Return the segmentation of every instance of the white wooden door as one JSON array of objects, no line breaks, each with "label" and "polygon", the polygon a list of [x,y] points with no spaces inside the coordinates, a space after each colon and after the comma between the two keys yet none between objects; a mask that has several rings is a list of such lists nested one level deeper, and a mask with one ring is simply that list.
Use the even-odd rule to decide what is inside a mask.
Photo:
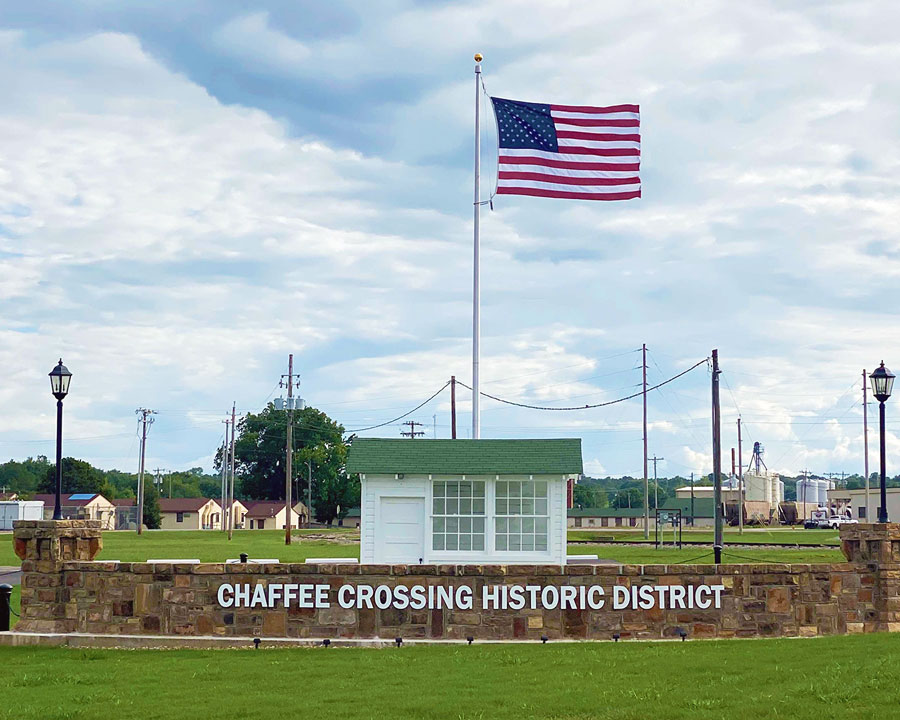
[{"label": "white wooden door", "polygon": [[379,518],[376,529],[376,562],[393,563],[408,563],[417,564],[424,556],[424,498],[390,497],[380,497]]}]

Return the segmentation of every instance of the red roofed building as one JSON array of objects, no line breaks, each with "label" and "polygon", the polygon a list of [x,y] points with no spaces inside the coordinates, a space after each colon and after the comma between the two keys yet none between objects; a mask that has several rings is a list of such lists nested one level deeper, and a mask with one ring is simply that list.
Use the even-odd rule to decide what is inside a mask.
[{"label": "red roofed building", "polygon": [[186,530],[219,529],[221,525],[221,507],[217,501],[206,498],[160,498],[161,522],[160,528],[164,530]]},{"label": "red roofed building", "polygon": [[[247,509],[244,524],[245,529],[285,529],[285,501],[243,501]],[[301,517],[295,509],[291,507],[291,528],[300,528]]]},{"label": "red roofed building", "polygon": [[[81,519],[100,520],[102,529],[115,529],[116,506],[102,495],[97,493],[61,493],[61,507],[63,519]],[[34,494],[33,499],[44,502],[44,519],[52,519],[55,507],[55,495],[50,493]]]}]

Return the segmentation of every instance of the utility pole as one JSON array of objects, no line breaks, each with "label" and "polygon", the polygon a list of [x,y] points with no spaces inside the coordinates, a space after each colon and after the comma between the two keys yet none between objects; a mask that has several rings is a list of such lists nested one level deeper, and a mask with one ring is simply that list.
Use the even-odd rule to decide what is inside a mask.
[{"label": "utility pole", "polygon": [[436,414],[437,413],[433,414],[433,439],[437,439],[436,420]]},{"label": "utility pole", "polygon": [[400,431],[401,436],[408,437],[411,439],[415,439],[416,437],[425,435],[425,431],[417,431],[415,426],[423,426],[423,424],[415,421],[408,421],[403,423],[403,425],[411,427],[409,431]]},{"label": "utility pole", "polygon": [[723,540],[723,523],[721,501],[721,454],[719,384],[719,377],[720,373],[718,361],[718,349],[712,349],[712,433],[713,455],[714,495],[714,516],[715,520],[714,545],[714,560],[717,565],[721,563]]},{"label": "utility pole", "polygon": [[456,414],[456,380],[455,375],[451,377],[451,439],[457,439]]},{"label": "utility pole", "polygon": [[293,478],[292,469],[293,440],[292,438],[294,405],[293,396],[294,381],[293,376],[293,354],[289,354],[289,371],[287,375],[282,375],[280,386],[284,387],[286,377],[288,418],[286,436],[285,506],[285,545],[291,545],[292,513],[292,482]]},{"label": "utility pole", "polygon": [[737,423],[738,447],[738,466],[739,488],[738,502],[739,506],[739,534],[743,534],[743,520],[744,500],[743,477],[742,452],[741,418],[738,416]]},{"label": "utility pole", "polygon": [[225,425],[225,435],[222,446],[221,457],[221,529],[223,532],[227,530],[228,520],[230,519],[226,511],[227,489],[227,477],[229,441],[229,432],[230,420],[226,419],[222,421]]},{"label": "utility pole", "polygon": [[864,462],[865,484],[865,523],[872,523],[870,512],[869,496],[870,490],[869,472],[868,449],[867,409],[867,375],[864,368],[862,373],[863,399],[864,435]]},{"label": "utility pole", "polygon": [[312,482],[311,459],[307,459],[308,474],[307,505],[307,528],[311,528],[312,508]]},{"label": "utility pole", "polygon": [[134,412],[141,417],[142,433],[140,451],[140,466],[138,478],[137,497],[137,534],[142,535],[144,503],[144,482],[146,439],[147,439],[148,425],[152,425],[154,421],[152,416],[157,412],[146,408],[139,408]]},{"label": "utility pole", "polygon": [[230,480],[227,500],[229,521],[228,522],[228,540],[230,541],[233,536],[233,526],[234,524],[233,517],[234,485],[235,479],[235,448],[236,426],[235,422],[236,418],[236,403],[233,403],[231,422],[231,437],[230,460]]},{"label": "utility pole", "polygon": [[658,500],[658,492],[657,469],[657,461],[663,460],[665,459],[661,457],[657,457],[655,456],[651,459],[653,463],[653,467],[655,492],[655,509],[658,510],[659,509]]},{"label": "utility pole", "polygon": [[694,474],[695,473],[691,472],[691,524],[693,528],[695,525],[695,520],[694,511],[695,513],[694,504]]},{"label": "utility pole", "polygon": [[644,538],[649,540],[649,495],[648,472],[648,449],[647,426],[647,381],[646,344],[642,344],[642,379],[643,413],[643,468],[644,490]]}]

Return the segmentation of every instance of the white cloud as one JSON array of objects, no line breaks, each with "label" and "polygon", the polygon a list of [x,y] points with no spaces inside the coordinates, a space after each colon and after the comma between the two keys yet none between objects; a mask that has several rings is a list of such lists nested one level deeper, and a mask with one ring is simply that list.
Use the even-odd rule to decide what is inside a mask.
[{"label": "white cloud", "polygon": [[[765,443],[772,469],[861,470],[860,390],[850,387],[865,365],[900,355],[891,309],[897,302],[898,246],[898,42],[889,29],[899,10],[883,3],[793,5],[708,2],[677,8],[661,2],[611,7],[586,4],[569,13],[552,4],[513,1],[433,6],[402,3],[354,8],[343,32],[307,33],[277,8],[210,20],[213,47],[268,82],[303,88],[270,113],[254,107],[257,96],[250,87],[239,104],[225,104],[166,53],[132,34],[101,31],[70,37],[15,31],[0,32],[0,77],[8,91],[0,119],[0,365],[11,369],[1,390],[0,451],[29,452],[20,439],[52,439],[52,416],[43,376],[61,352],[77,374],[66,416],[71,437],[123,436],[70,447],[105,464],[129,457],[134,406],[156,404],[162,409],[151,450],[162,464],[180,467],[209,455],[220,429],[207,419],[236,399],[243,410],[258,407],[280,374],[286,353],[298,353],[307,396],[352,428],[391,418],[428,396],[452,374],[469,381],[471,51],[484,51],[487,88],[499,95],[537,100],[601,103],[636,99],[643,107],[644,197],[640,202],[599,206],[501,198],[483,214],[483,390],[536,405],[595,403],[631,394],[641,379],[633,356],[607,357],[649,343],[651,385],[720,348],[724,373],[723,461],[726,466],[739,408],[745,420],[745,461],[755,440]],[[485,435],[582,435],[586,456],[612,474],[639,474],[641,464],[640,402],[569,414],[520,410],[484,401]],[[667,472],[709,472],[709,385],[702,368],[650,396],[650,450],[667,458]],[[293,104],[310,114],[325,95],[349,100],[343,109],[321,109],[330,122],[364,129],[376,142],[337,141],[324,129],[278,115]],[[441,399],[435,409],[446,429],[447,399]]]}]

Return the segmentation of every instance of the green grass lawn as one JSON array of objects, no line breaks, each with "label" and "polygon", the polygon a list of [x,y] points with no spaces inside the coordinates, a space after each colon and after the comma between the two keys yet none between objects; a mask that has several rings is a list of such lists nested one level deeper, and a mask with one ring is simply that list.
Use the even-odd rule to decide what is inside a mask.
[{"label": "green grass lawn", "polygon": [[[695,546],[685,547],[679,550],[670,546],[658,550],[650,546],[637,546],[609,544],[569,544],[569,554],[595,554],[599,557],[627,564],[673,564],[691,561],[698,564],[712,563],[714,558],[712,548]],[[799,549],[785,548],[767,549],[746,548],[730,551],[726,543],[722,557],[723,563],[736,564],[759,562],[798,563],[821,563],[844,562],[845,558],[840,550],[827,548],[803,548]]]},{"label": "green grass lawn", "polygon": [[691,642],[438,646],[395,649],[325,649],[133,651],[0,647],[0,718],[46,720],[105,717],[148,720],[191,717],[197,713],[234,718],[281,718],[296,714],[332,720],[351,718],[567,718],[699,720],[729,718],[856,719],[894,716],[900,682],[900,637],[885,634],[796,640],[697,641]]},{"label": "green grass lawn", "polygon": [[[196,558],[205,562],[221,562],[230,558],[238,558],[241,552],[247,552],[253,558],[276,558],[284,562],[301,562],[310,557],[359,557],[358,543],[354,541],[347,544],[322,540],[304,540],[307,531],[295,531],[292,546],[284,545],[284,530],[243,530],[234,532],[234,538],[229,542],[226,534],[219,531],[146,531],[140,536],[133,532],[115,531],[103,533],[103,548],[97,559],[111,559],[126,562],[144,561],[150,558]],[[13,552],[11,534],[0,538],[0,565],[17,565],[21,563]],[[327,531],[309,531],[315,534],[326,532],[336,538],[352,538],[354,533],[342,530]]]},{"label": "green grass lawn", "polygon": [[[290,547],[285,545],[283,531],[273,530],[236,531],[230,543],[223,533],[215,531],[149,531],[139,536],[131,532],[107,532],[103,534],[104,547],[97,559],[114,559],[124,561],[142,561],[152,558],[195,558],[207,562],[220,562],[246,552],[253,558],[276,558],[284,562],[303,562],[306,558],[327,557],[359,558],[359,547],[352,534],[342,531],[330,533],[335,541],[305,538],[306,532],[298,530]],[[580,544],[570,544],[569,552],[573,554],[595,554],[600,557],[632,564],[679,563],[704,555],[696,562],[712,562],[712,548],[692,546],[677,550],[670,547],[658,550],[650,546],[636,546],[609,544]],[[726,545],[723,558],[727,562],[839,562],[844,560],[839,550],[822,548],[790,548],[766,549],[744,548],[731,552]],[[18,565],[19,561],[12,551],[11,535],[0,536],[0,565]],[[351,542],[338,542],[341,538]]]},{"label": "green grass lawn", "polygon": [[[834,530],[805,530],[800,527],[786,527],[784,528],[746,528],[742,534],[737,529],[725,528],[724,539],[726,543],[753,544],[818,545],[840,546],[839,533]],[[629,542],[644,542],[643,529],[591,528],[589,529],[569,529],[567,538],[571,541],[598,539]],[[713,543],[713,531],[710,527],[698,529],[683,529],[682,541]],[[672,535],[671,530],[667,530],[666,537],[670,542]],[[654,540],[654,533],[651,527],[650,540]]]}]

